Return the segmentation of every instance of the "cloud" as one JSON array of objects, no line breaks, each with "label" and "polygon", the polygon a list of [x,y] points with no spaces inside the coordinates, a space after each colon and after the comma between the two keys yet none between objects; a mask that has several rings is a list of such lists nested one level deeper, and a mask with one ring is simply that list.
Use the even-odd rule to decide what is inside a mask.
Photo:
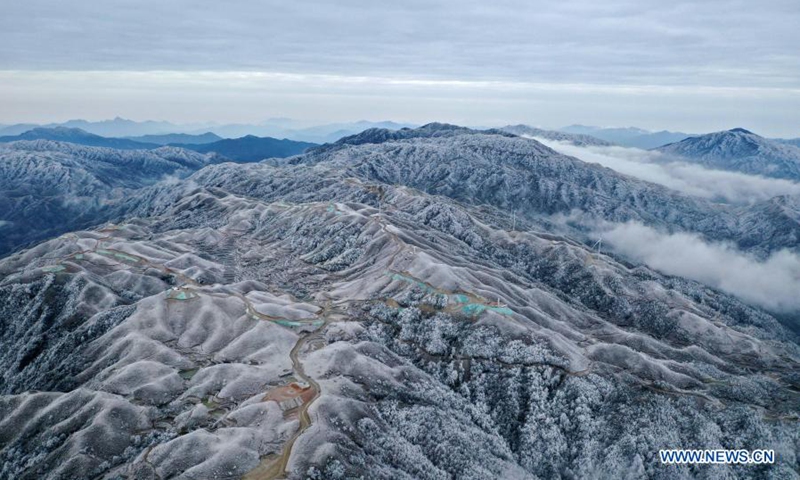
[{"label": "cloud", "polygon": [[752,203],[769,199],[779,195],[800,195],[800,184],[787,180],[769,178],[735,172],[708,169],[700,166],[687,163],[668,161],[661,153],[633,148],[619,147],[579,147],[568,143],[537,139],[541,142],[560,152],[588,162],[598,163],[621,173],[662,185],[689,195],[731,203]]},{"label": "cloud", "polygon": [[[557,127],[576,122],[604,125],[634,124],[646,128],[706,132],[740,125],[776,136],[795,137],[800,101],[800,11],[795,0],[764,0],[756,7],[742,0],[671,1],[629,0],[550,2],[515,0],[409,0],[404,2],[232,0],[119,1],[99,3],[88,0],[30,0],[5,3],[0,20],[0,70],[16,74],[16,79],[0,78],[0,122],[51,121],[79,116],[97,119],[119,115],[137,119],[162,118],[177,121],[254,121],[253,116],[287,116],[326,121],[388,118],[417,123],[436,120],[471,125],[537,124]],[[309,81],[298,84],[277,77],[243,78],[237,72],[301,75]],[[181,72],[204,82],[192,82],[164,72]],[[96,72],[84,83],[69,73]]]},{"label": "cloud", "polygon": [[670,128],[698,132],[729,128],[733,125],[743,125],[767,135],[791,138],[797,136],[797,116],[800,111],[800,89],[640,85],[461,80],[438,80],[381,76],[358,76],[356,68],[348,75],[290,74],[246,71],[178,71],[176,65],[169,71],[0,71],[0,123],[47,123],[79,118],[99,120],[120,116],[137,120],[167,120],[177,123],[260,123],[271,117],[291,117],[311,124],[345,122],[364,119],[387,120],[421,124],[438,121],[470,126],[496,126],[520,123],[559,126],[579,122],[594,124],[632,124],[645,128]]},{"label": "cloud", "polygon": [[788,313],[800,311],[800,256],[785,250],[776,252],[764,260],[758,260],[728,244],[707,242],[695,234],[685,233],[666,234],[637,222],[622,224],[608,224],[597,232],[616,252],[664,273],[692,279],[736,296],[749,303],[757,305],[771,311]]},{"label": "cloud", "polygon": [[[301,0],[292,2],[235,0],[228,2],[197,0],[111,2],[98,9],[95,0],[33,0],[6,4],[0,21],[0,65],[7,69],[154,70],[262,70],[283,72],[473,80],[484,79],[547,82],[746,86],[799,86],[800,70],[796,46],[800,41],[797,25],[800,13],[794,0],[763,0],[756,9],[750,2],[725,0],[659,2],[655,0],[626,0],[554,2],[451,0],[384,2]],[[741,58],[748,58],[746,69],[742,67]]]}]

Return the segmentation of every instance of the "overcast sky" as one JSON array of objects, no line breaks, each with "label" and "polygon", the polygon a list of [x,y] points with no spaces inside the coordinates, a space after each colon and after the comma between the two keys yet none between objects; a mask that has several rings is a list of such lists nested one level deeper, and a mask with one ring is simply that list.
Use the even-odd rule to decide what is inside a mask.
[{"label": "overcast sky", "polygon": [[184,122],[254,122],[275,116],[327,121],[368,119],[422,122],[437,120],[476,125],[522,122],[551,128],[576,123],[700,132],[742,126],[767,135],[800,136],[800,4],[797,0],[701,1],[623,0],[551,2],[521,0],[375,1],[225,1],[185,0],[87,1],[27,0],[5,4],[0,22],[0,123],[56,121],[79,117],[95,120],[116,116]]}]

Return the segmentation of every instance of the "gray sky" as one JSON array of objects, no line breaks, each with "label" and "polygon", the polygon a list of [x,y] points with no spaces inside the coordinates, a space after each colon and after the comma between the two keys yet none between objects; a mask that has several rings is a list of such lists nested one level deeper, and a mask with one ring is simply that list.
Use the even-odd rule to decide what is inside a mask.
[{"label": "gray sky", "polygon": [[88,1],[29,0],[4,4],[0,25],[0,123],[57,121],[79,117],[95,120],[119,115],[140,120],[151,118],[183,122],[253,122],[280,116],[323,121],[382,119],[417,122],[438,120],[475,125],[522,122],[547,127],[576,123],[670,129],[697,132],[744,126],[766,135],[800,136],[800,4],[797,0],[703,1],[624,0],[553,2],[498,0],[491,3],[472,0],[380,2],[158,0]]}]

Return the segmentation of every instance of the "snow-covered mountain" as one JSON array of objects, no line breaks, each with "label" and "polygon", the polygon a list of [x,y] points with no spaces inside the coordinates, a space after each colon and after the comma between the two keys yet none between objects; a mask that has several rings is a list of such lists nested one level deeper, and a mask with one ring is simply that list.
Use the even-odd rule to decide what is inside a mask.
[{"label": "snow-covered mountain", "polygon": [[[797,336],[766,311],[693,281],[664,275],[591,246],[586,231],[594,221],[632,221],[736,242],[755,223],[797,210],[791,197],[744,210],[702,201],[558,153],[533,140],[498,131],[478,132],[441,123],[414,129],[370,130],[283,160],[246,164],[223,163],[206,166],[186,179],[139,188],[113,204],[115,224],[66,234],[0,260],[0,478],[415,478],[750,478],[757,467],[716,465],[707,471],[659,464],[660,448],[773,448],[781,461],[757,471],[774,478],[797,478],[800,350]],[[751,237],[751,251],[771,251],[782,247]]]},{"label": "snow-covered mountain", "polygon": [[772,177],[800,180],[800,148],[795,146],[767,139],[742,128],[733,129],[690,138],[656,149],[665,154],[682,158],[710,168],[735,171]]},{"label": "snow-covered mountain", "polygon": [[292,156],[302,153],[316,144],[285,139],[279,139],[268,137],[258,137],[250,135],[241,138],[231,139],[222,139],[214,142],[199,144],[176,144],[175,146],[203,153],[215,153],[237,162],[255,162],[271,158],[280,158]]},{"label": "snow-covered mountain", "polygon": [[[621,222],[635,221],[672,231],[677,229],[699,233],[709,239],[737,243],[746,236],[752,239],[761,234],[752,223],[743,224],[741,219],[758,206],[742,207],[718,204],[698,198],[686,196],[670,189],[618,173],[613,170],[561,154],[537,142],[500,131],[477,132],[463,127],[440,124],[430,124],[419,128],[394,131],[374,129],[313,149],[304,155],[285,159],[284,162],[332,165],[366,180],[403,185],[437,195],[445,195],[473,205],[491,205],[507,211],[513,210],[547,230],[553,230],[552,216],[568,217],[575,211],[582,212],[580,220],[566,222],[577,227],[571,233],[579,236],[581,230],[590,230],[592,222],[602,221]],[[788,235],[749,241],[741,246],[759,255],[786,248],[799,249],[792,237],[800,234],[800,224],[781,225]],[[271,171],[264,173],[265,181],[277,192],[285,192],[282,182],[296,190],[297,180]],[[258,195],[261,183],[248,180],[237,193],[244,195]],[[227,173],[215,168],[198,173],[197,179],[222,179]]]},{"label": "snow-covered mountain", "polygon": [[800,138],[794,138],[790,139],[775,139],[775,141],[777,141],[781,143],[784,143],[800,147]]},{"label": "snow-covered mountain", "polygon": [[[286,157],[301,153],[316,144],[277,138],[248,136],[234,139],[223,139],[212,133],[206,133],[202,135],[174,134],[143,136],[136,139],[124,138],[109,138],[93,134],[77,128],[54,127],[52,128],[35,128],[15,136],[0,137],[0,143],[7,143],[25,140],[47,140],[72,143],[79,145],[120,149],[153,149],[168,145],[202,153],[215,153],[233,161],[251,162],[276,157]],[[149,139],[153,142],[140,141]]]},{"label": "snow-covered mountain", "polygon": [[123,150],[82,146],[70,143],[38,140],[34,141],[21,141],[0,145],[0,253],[0,257],[24,245],[78,228],[94,225],[103,221],[109,213],[108,206],[123,199],[134,190],[153,184],[169,176],[184,177],[219,158],[215,157],[173,147],[164,147],[148,150]]},{"label": "snow-covered mountain", "polygon": [[81,145],[121,149],[148,149],[157,148],[160,144],[142,142],[129,139],[119,138],[108,138],[93,134],[77,128],[57,127],[50,128],[38,127],[14,136],[6,136],[0,137],[0,143],[8,143],[16,141],[25,140],[31,141],[36,140],[45,140],[74,143]]}]

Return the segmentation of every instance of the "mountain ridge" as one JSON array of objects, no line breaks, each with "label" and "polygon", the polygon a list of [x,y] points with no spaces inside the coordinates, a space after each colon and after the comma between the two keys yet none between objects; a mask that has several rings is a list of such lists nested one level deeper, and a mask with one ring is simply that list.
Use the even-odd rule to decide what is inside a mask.
[{"label": "mountain ridge", "polygon": [[8,143],[23,140],[46,140],[67,142],[90,146],[123,149],[147,149],[158,148],[160,144],[141,142],[130,139],[116,138],[110,138],[90,133],[79,128],[73,128],[60,126],[50,128],[40,127],[34,128],[15,136],[6,136],[0,137],[0,143]]},{"label": "mountain ridge", "polygon": [[501,128],[501,130],[521,136],[529,136],[547,139],[548,140],[567,142],[577,146],[611,146],[615,144],[592,136],[588,134],[576,133],[568,133],[560,131],[546,130],[520,124],[518,125],[509,125]]},{"label": "mountain ridge", "polygon": [[654,149],[663,154],[681,158],[707,167],[793,180],[800,181],[800,147],[784,144],[764,138],[741,127],[690,138]]},{"label": "mountain ridge", "polygon": [[623,146],[646,149],[650,149],[685,139],[694,135],[681,132],[662,131],[654,132],[635,127],[613,128],[608,128],[578,125],[571,125],[558,130],[566,133],[590,135],[612,143]]},{"label": "mountain ridge", "polygon": [[180,144],[204,144],[222,140],[223,138],[211,132],[207,132],[200,134],[176,133],[158,135],[154,134],[132,137],[124,137],[128,139],[139,142],[161,145]]},{"label": "mountain ridge", "polygon": [[316,144],[285,139],[277,139],[270,137],[258,137],[251,134],[243,137],[234,139],[223,139],[213,142],[201,144],[171,144],[171,146],[188,149],[202,153],[216,153],[234,161],[245,162],[254,162],[272,158],[279,158],[288,157],[302,153],[308,149],[318,146]]},{"label": "mountain ridge", "polygon": [[219,160],[216,156],[206,155],[173,147],[162,147],[146,150],[122,150],[46,140],[14,142],[0,145],[0,219],[3,223],[3,234],[0,238],[0,257],[31,243],[78,228],[86,228],[103,222],[112,214],[108,206],[119,201],[137,189],[154,184],[166,178],[186,176],[205,165]]},{"label": "mountain ridge", "polygon": [[413,124],[388,121],[373,122],[365,120],[315,125],[310,125],[306,122],[295,121],[288,119],[272,119],[261,123],[199,124],[177,124],[169,122],[148,120],[139,122],[118,117],[112,120],[90,121],[79,119],[58,123],[39,124],[27,123],[0,126],[0,136],[15,136],[35,128],[79,128],[90,133],[107,137],[125,138],[152,135],[156,137],[173,134],[202,135],[211,132],[223,138],[238,138],[249,135],[265,137],[284,138],[312,143],[321,143],[332,142],[344,136],[348,136],[372,127],[395,129],[418,126]]}]

